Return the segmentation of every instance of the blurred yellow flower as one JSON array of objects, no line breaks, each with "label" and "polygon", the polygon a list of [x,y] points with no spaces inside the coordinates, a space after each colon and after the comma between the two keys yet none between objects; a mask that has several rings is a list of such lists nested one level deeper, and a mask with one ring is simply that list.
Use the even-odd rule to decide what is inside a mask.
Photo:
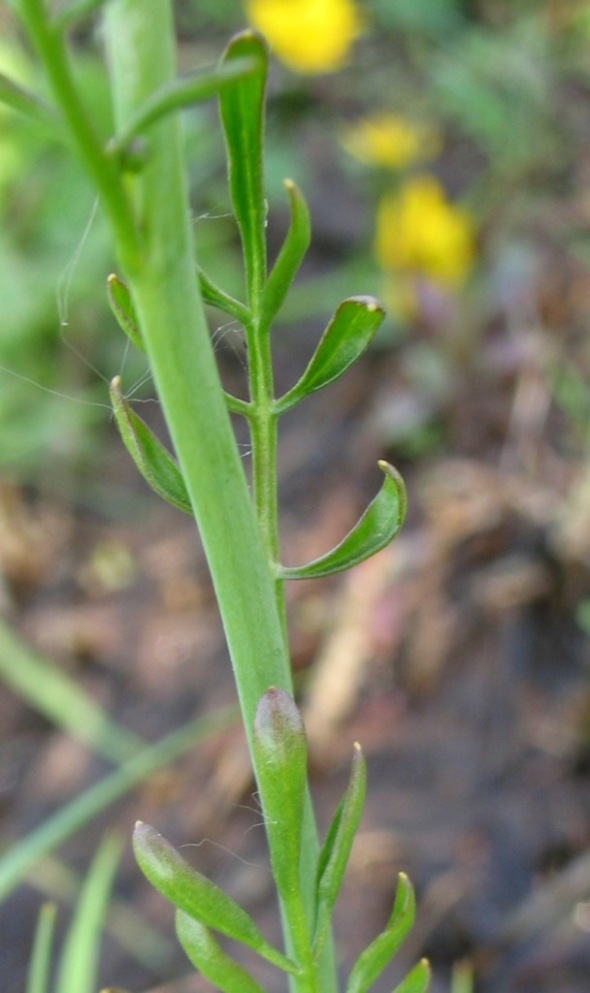
[{"label": "blurred yellow flower", "polygon": [[454,288],[462,282],[472,263],[475,252],[473,225],[467,212],[449,202],[443,189],[434,176],[426,174],[409,179],[396,193],[386,195],[379,204],[374,249],[377,260],[384,270],[426,277],[444,287]]},{"label": "blurred yellow flower", "polygon": [[401,169],[413,163],[434,158],[439,152],[442,144],[440,136],[432,129],[413,123],[398,115],[384,111],[375,113],[345,129],[342,135],[342,144],[348,153],[365,164],[394,169]]},{"label": "blurred yellow flower", "polygon": [[353,0],[246,0],[246,12],[250,24],[265,36],[277,57],[292,69],[300,73],[318,73],[335,71],[342,66],[352,44],[361,32],[361,19]]}]

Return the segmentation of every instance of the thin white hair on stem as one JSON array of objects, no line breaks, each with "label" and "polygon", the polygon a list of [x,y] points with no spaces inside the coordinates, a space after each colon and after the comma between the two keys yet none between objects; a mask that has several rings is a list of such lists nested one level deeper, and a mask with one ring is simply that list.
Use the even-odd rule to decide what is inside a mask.
[{"label": "thin white hair on stem", "polygon": [[[205,837],[200,842],[191,842],[185,843],[179,846],[179,851],[186,848],[200,848],[204,845],[207,844],[224,852],[229,855],[232,859],[236,860],[245,866],[268,872],[270,871],[268,867],[259,863],[250,861],[241,856],[233,850],[209,837]],[[248,832],[243,833],[247,834]]]},{"label": "thin white hair on stem", "polygon": [[99,198],[95,197],[91,208],[89,217],[78,243],[71,257],[57,281],[56,288],[56,302],[60,327],[68,327],[69,304],[72,282],[81,257],[97,214],[99,203]]}]

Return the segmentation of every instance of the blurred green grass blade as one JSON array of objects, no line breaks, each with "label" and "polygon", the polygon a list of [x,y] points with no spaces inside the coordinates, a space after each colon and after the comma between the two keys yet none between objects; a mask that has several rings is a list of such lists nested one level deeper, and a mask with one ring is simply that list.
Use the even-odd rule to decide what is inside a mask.
[{"label": "blurred green grass blade", "polygon": [[110,389],[110,397],[116,422],[123,442],[140,473],[151,488],[163,499],[178,509],[192,516],[193,510],[183,477],[179,465],[146,424],[134,413],[122,394],[120,376],[115,376],[111,382]]},{"label": "blurred green grass blade", "polygon": [[202,717],[173,732],[161,741],[145,748],[121,767],[108,775],[49,817],[37,828],[8,848],[0,860],[0,900],[4,899],[25,879],[37,860],[53,850],[113,803],[150,775],[171,762],[192,746],[232,723],[235,719],[237,711],[233,706],[210,716]]},{"label": "blurred green grass blade", "polygon": [[51,902],[46,902],[41,908],[38,919],[27,977],[26,993],[49,993],[49,984],[51,968],[51,962],[57,905]]},{"label": "blurred green grass blade", "polygon": [[104,837],[93,860],[77,901],[72,922],[68,931],[60,958],[56,988],[61,993],[95,993],[96,988],[102,929],[124,844],[122,837],[118,834],[110,833]]},{"label": "blurred green grass blade", "polygon": [[227,149],[228,175],[232,205],[240,233],[244,256],[249,307],[257,314],[266,275],[266,238],[265,233],[266,211],[263,186],[263,156],[264,100],[267,70],[267,53],[264,41],[251,31],[246,31],[231,40],[221,60],[221,66],[227,66],[236,60],[246,58],[255,60],[256,71],[223,89],[219,96],[220,112]]},{"label": "blurred green grass blade", "polygon": [[113,763],[120,764],[138,753],[146,745],[142,739],[110,719],[106,712],[52,661],[30,649],[11,629],[6,623],[0,620],[0,678],[32,707],[53,723]]},{"label": "blurred green grass blade", "polygon": [[[112,936],[120,948],[127,952],[131,957],[162,979],[166,978],[166,970],[172,967],[176,956],[175,944],[131,905],[123,899],[115,896],[111,901],[105,923],[104,930]],[[81,888],[81,876],[55,856],[49,855],[44,857],[36,863],[34,874],[29,880],[34,883],[36,889],[52,900],[73,906]]]},{"label": "blurred green grass blade", "polygon": [[426,993],[429,988],[430,984],[431,973],[429,964],[426,959],[422,959],[408,974],[405,978],[393,991],[393,993]]},{"label": "blurred green grass blade", "polygon": [[187,956],[196,969],[213,985],[224,993],[265,993],[262,987],[237,963],[225,953],[208,929],[181,911],[176,912],[176,934]]},{"label": "blurred green grass blade", "polygon": [[334,574],[348,569],[364,561],[384,548],[392,541],[402,526],[405,516],[407,499],[405,485],[402,478],[395,468],[384,461],[380,461],[379,466],[386,476],[380,490],[356,524],[340,543],[329,552],[305,565],[297,567],[279,567],[277,571],[278,576],[283,579],[299,579],[318,578]]}]

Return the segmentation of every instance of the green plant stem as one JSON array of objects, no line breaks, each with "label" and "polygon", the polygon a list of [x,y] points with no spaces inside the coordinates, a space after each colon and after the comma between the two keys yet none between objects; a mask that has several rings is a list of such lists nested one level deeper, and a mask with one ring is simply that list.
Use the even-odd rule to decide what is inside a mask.
[{"label": "green plant stem", "polygon": [[[135,212],[143,235],[141,264],[136,271],[125,273],[131,287],[160,400],[193,506],[217,596],[233,665],[246,733],[251,746],[255,710],[261,696],[272,684],[292,693],[290,666],[273,579],[226,407],[195,277],[195,256],[178,121],[171,117],[157,123],[149,130],[150,159],[134,182]],[[105,28],[111,68],[117,127],[121,129],[151,95],[175,76],[173,30],[170,0],[112,0],[106,11]],[[311,805],[307,796],[301,874],[306,916],[311,920],[318,842]],[[320,965],[322,993],[331,993],[337,987],[331,948]]]},{"label": "green plant stem", "polygon": [[[254,504],[270,570],[274,574],[280,559],[280,549],[278,528],[277,455],[277,434],[278,418],[274,411],[274,388],[269,333],[261,332],[258,321],[254,319],[246,325],[246,337],[248,344],[249,375],[252,412],[249,422],[252,447],[252,475]],[[287,640],[284,582],[276,576],[273,580],[276,608],[280,618],[285,638]]]},{"label": "green plant stem", "polygon": [[138,244],[129,200],[126,194],[116,163],[105,154],[92,124],[92,115],[82,100],[74,80],[61,31],[48,20],[43,0],[20,0],[19,13],[45,67],[54,95],[74,144],[77,154],[92,180],[98,192],[113,229],[120,259],[126,270],[132,270],[135,266]]}]

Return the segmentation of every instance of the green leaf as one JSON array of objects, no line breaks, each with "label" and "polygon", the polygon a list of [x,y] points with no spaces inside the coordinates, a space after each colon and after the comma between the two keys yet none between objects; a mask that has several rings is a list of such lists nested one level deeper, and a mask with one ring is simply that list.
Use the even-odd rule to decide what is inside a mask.
[{"label": "green leaf", "polygon": [[266,275],[266,240],[265,236],[266,208],[263,187],[263,155],[264,103],[267,67],[267,51],[264,41],[251,31],[245,31],[231,40],[221,60],[221,66],[227,66],[237,59],[253,59],[256,64],[256,71],[224,88],[219,96],[221,118],[227,149],[228,175],[232,205],[240,233],[244,257],[249,307],[258,314]]},{"label": "green leaf", "polygon": [[384,310],[377,299],[369,296],[349,297],[340,304],[325,331],[303,375],[294,387],[276,402],[275,409],[278,413],[282,413],[301,401],[304,397],[322,388],[337,379],[356,361],[369,345],[384,318]]},{"label": "green leaf", "polygon": [[96,987],[102,925],[106,914],[116,871],[124,845],[119,835],[109,834],[103,840],[94,858],[77,902],[73,920],[67,935],[60,960],[56,989],[61,993],[94,993]]},{"label": "green leaf", "polygon": [[395,987],[392,993],[427,993],[430,983],[431,973],[429,964],[426,959],[422,959],[408,974],[402,982]]},{"label": "green leaf", "polygon": [[316,958],[320,953],[327,935],[332,912],[341,887],[353,842],[362,814],[366,790],[366,766],[359,743],[355,743],[350,777],[347,789],[337,809],[319,856],[316,886],[316,919],[314,929],[314,954]]},{"label": "green leaf", "polygon": [[212,882],[190,866],[165,838],[150,826],[138,821],[133,834],[133,845],[137,861],[145,876],[159,892],[172,902],[174,906],[202,924],[242,943],[284,971],[294,974],[298,971],[296,966],[269,944],[246,912],[231,898]]},{"label": "green leaf", "polygon": [[0,102],[17,111],[49,125],[53,131],[59,130],[60,122],[54,111],[35,94],[13,81],[2,73],[0,73]]},{"label": "green leaf", "polygon": [[188,958],[198,971],[213,985],[224,993],[265,993],[262,987],[239,965],[225,953],[207,928],[181,911],[176,912],[176,934]]},{"label": "green leaf", "polygon": [[169,503],[192,516],[193,510],[179,466],[173,458],[144,422],[132,411],[122,395],[120,377],[116,376],[111,382],[110,395],[116,421],[123,441],[138,469],[146,481],[156,493]]},{"label": "green leaf", "polygon": [[290,214],[290,223],[288,231],[276,261],[265,285],[263,294],[261,323],[263,327],[268,327],[280,309],[308,248],[310,243],[311,235],[309,211],[305,199],[292,180],[288,179],[283,182],[289,200]]},{"label": "green leaf", "polygon": [[27,977],[26,993],[48,993],[51,968],[51,957],[56,914],[56,907],[54,903],[49,902],[42,905],[38,918]]},{"label": "green leaf", "polygon": [[130,292],[126,284],[115,274],[110,274],[107,279],[107,297],[111,310],[121,329],[138,349],[145,352],[145,347],[139,326]]},{"label": "green leaf", "polygon": [[393,957],[412,926],[415,914],[415,899],[413,889],[408,877],[400,872],[393,909],[386,928],[361,954],[352,968],[346,988],[346,993],[366,993]]},{"label": "green leaf", "polygon": [[297,579],[318,578],[340,572],[359,564],[386,547],[400,530],[404,520],[407,502],[405,485],[401,476],[394,467],[381,460],[378,464],[386,476],[380,490],[357,523],[348,534],[334,549],[304,566],[294,567],[278,566],[277,575],[283,579]]},{"label": "green leaf", "polygon": [[248,309],[240,302],[228,294],[214,283],[206,273],[199,268],[198,272],[199,284],[201,295],[205,303],[213,306],[237,320],[240,324],[244,325],[249,321],[250,317]]},{"label": "green leaf", "polygon": [[109,153],[123,153],[132,140],[163,117],[175,111],[216,96],[238,81],[246,79],[258,70],[258,60],[248,58],[248,52],[243,52],[244,57],[237,56],[227,65],[223,64],[210,71],[196,73],[172,80],[164,85],[142,104],[127,122],[124,128],[113,137],[109,143]]},{"label": "green leaf", "polygon": [[300,714],[291,696],[283,690],[272,687],[262,696],[257,707],[254,723],[253,749],[258,778],[275,884],[280,895],[288,902],[299,891],[299,873],[302,825],[307,772],[307,748],[304,728]]}]

